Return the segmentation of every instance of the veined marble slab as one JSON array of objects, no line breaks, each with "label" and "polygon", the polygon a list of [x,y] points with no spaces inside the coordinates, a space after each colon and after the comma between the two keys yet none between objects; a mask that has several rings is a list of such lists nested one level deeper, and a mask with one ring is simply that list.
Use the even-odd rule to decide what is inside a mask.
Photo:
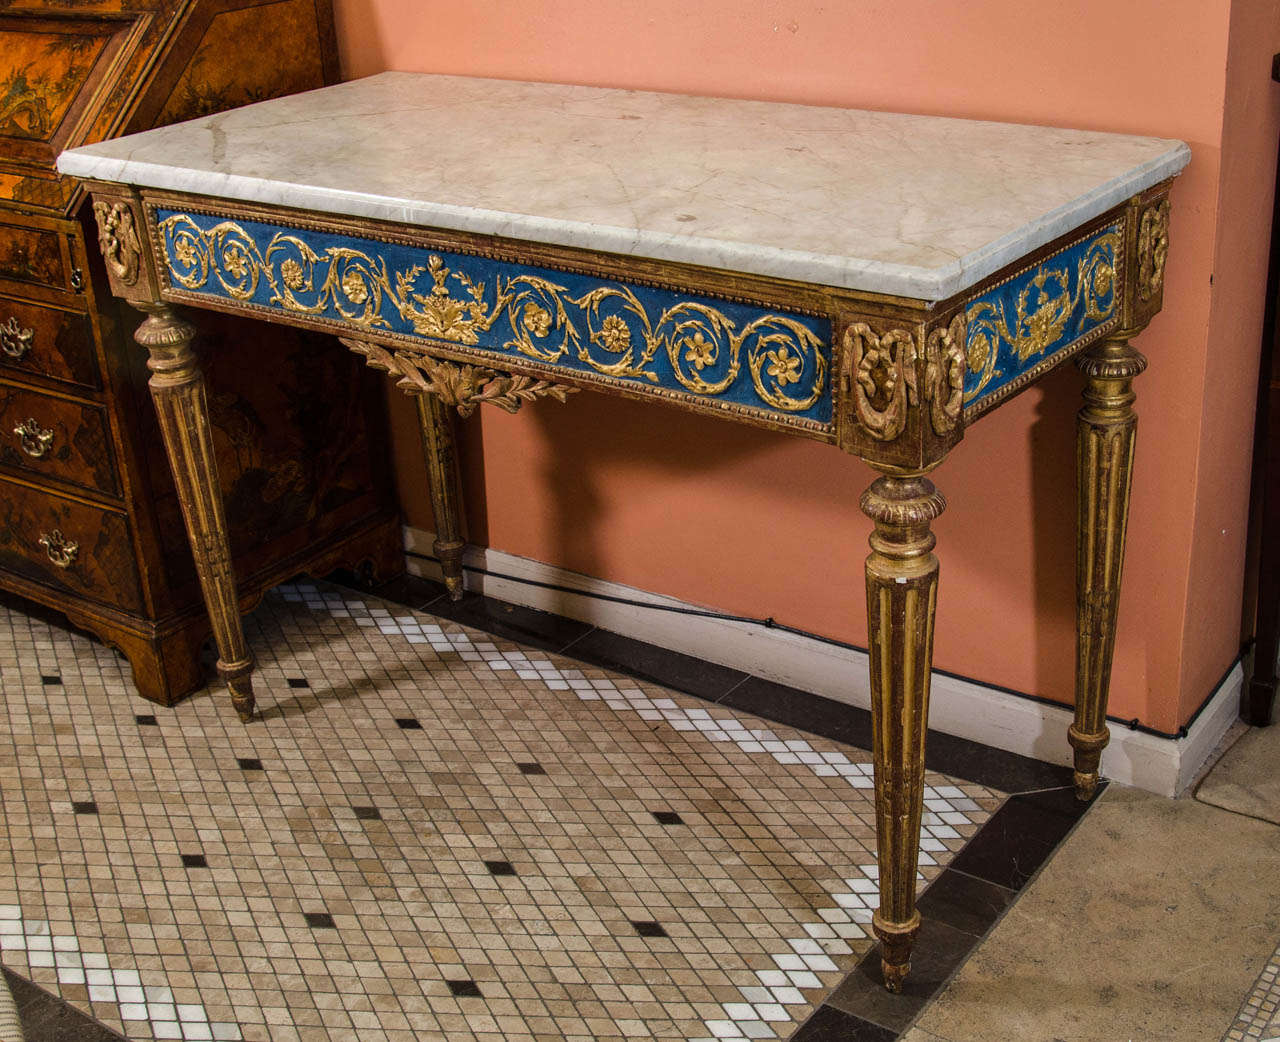
[{"label": "veined marble slab", "polygon": [[831,108],[556,85],[392,72],[64,152],[57,161],[60,172],[88,178],[669,260],[845,288],[934,300],[948,297],[1184,167],[1191,153],[1180,141],[1030,126]]}]

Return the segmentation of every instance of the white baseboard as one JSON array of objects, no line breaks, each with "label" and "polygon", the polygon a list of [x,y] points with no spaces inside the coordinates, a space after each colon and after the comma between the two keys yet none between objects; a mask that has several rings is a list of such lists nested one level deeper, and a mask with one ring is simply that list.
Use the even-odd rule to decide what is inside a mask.
[{"label": "white baseboard", "polygon": [[[468,546],[463,564],[513,578],[466,572],[467,588],[510,603],[544,610],[862,708],[870,707],[867,654],[762,625],[659,610],[599,599],[601,595],[686,610],[699,610],[699,606],[494,550]],[[1066,765],[1072,761],[1065,734],[1073,716],[1068,709],[934,672],[929,725],[936,730],[1044,761]],[[1111,740],[1103,755],[1102,772],[1109,779],[1166,796],[1181,794],[1237,717],[1243,684],[1243,667],[1238,663],[1223,681],[1184,738],[1167,739],[1111,724]],[[430,555],[434,533],[405,526],[406,550]],[[435,562],[410,557],[409,572],[438,580],[440,573]],[[525,580],[582,590],[582,596],[511,580]]]}]

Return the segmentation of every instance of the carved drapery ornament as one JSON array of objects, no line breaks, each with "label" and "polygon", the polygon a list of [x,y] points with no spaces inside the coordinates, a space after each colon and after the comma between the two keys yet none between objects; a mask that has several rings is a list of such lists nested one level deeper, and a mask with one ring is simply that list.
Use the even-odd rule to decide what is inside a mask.
[{"label": "carved drapery ornament", "polygon": [[364,356],[371,367],[399,377],[396,385],[411,395],[424,394],[433,395],[445,404],[456,408],[460,416],[468,418],[481,403],[492,404],[509,413],[516,413],[524,403],[550,396],[562,402],[578,388],[522,375],[505,373],[485,367],[439,360],[418,352],[390,351],[375,344],[348,338],[339,338],[353,351]]},{"label": "carved drapery ornament", "polygon": [[1143,212],[1139,226],[1138,243],[1138,288],[1141,300],[1148,301],[1159,295],[1162,289],[1169,244],[1170,201],[1167,197]]},{"label": "carved drapery ornament", "polygon": [[928,334],[925,353],[926,363],[923,398],[929,403],[931,423],[936,434],[940,436],[950,433],[959,422],[963,407],[965,374],[967,363],[964,348],[966,333],[964,313],[957,313],[947,327],[938,326]]},{"label": "carved drapery ornament", "polygon": [[916,366],[918,355],[915,337],[910,331],[898,328],[878,335],[866,323],[856,322],[845,331],[845,348],[850,354],[853,377],[854,412],[859,425],[876,440],[894,441],[905,429],[909,409],[918,405]]},{"label": "carved drapery ornament", "polygon": [[141,246],[135,225],[132,209],[128,204],[120,202],[112,203],[96,201],[93,207],[99,230],[99,245],[106,264],[113,278],[121,285],[131,286],[136,283],[140,272]]}]

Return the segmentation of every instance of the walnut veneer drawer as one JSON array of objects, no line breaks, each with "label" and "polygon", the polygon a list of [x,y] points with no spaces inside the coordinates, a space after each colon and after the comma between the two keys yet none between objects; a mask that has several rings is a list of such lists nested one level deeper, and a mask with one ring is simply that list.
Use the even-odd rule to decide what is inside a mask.
[{"label": "walnut veneer drawer", "polygon": [[106,494],[117,495],[120,490],[113,458],[106,412],[101,406],[77,402],[0,382],[0,463],[22,469],[34,477],[51,477]]},{"label": "walnut veneer drawer", "polygon": [[0,480],[0,569],[44,585],[128,610],[141,610],[142,604],[127,516],[13,481]]},{"label": "walnut veneer drawer", "polygon": [[45,376],[82,388],[99,390],[103,384],[94,344],[89,315],[0,295],[0,369]]},{"label": "walnut veneer drawer", "polygon": [[[80,285],[73,285],[73,271],[60,234],[55,229],[0,221],[0,278],[79,293]],[[79,282],[78,274],[74,281]]]}]

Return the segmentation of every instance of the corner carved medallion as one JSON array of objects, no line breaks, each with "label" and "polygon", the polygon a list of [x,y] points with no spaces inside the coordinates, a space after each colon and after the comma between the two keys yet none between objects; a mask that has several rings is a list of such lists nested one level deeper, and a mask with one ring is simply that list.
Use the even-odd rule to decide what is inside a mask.
[{"label": "corner carved medallion", "polygon": [[120,285],[131,286],[136,283],[140,272],[141,247],[135,226],[133,212],[128,204],[120,202],[112,203],[97,201],[92,205],[99,230],[99,245],[110,274]]},{"label": "corner carved medallion", "polygon": [[1170,200],[1165,198],[1143,212],[1139,226],[1138,245],[1138,288],[1141,300],[1148,301],[1159,295],[1162,288],[1169,243]]},{"label": "corner carved medallion", "polygon": [[967,363],[964,347],[966,336],[965,316],[962,312],[956,314],[947,327],[937,327],[928,334],[925,353],[924,400],[930,404],[930,417],[934,432],[940,436],[948,434],[956,427],[962,413],[964,394],[964,382]]},{"label": "corner carved medallion", "polygon": [[365,356],[368,366],[398,377],[397,385],[408,393],[433,395],[445,404],[456,408],[461,417],[469,417],[480,403],[490,403],[514,415],[524,403],[543,397],[551,397],[563,402],[579,389],[523,375],[503,373],[486,367],[452,363],[415,352],[387,350],[375,344],[347,338],[340,338],[353,352]]},{"label": "corner carved medallion", "polygon": [[916,364],[918,353],[915,337],[910,331],[898,328],[878,335],[866,323],[856,322],[845,331],[845,348],[851,359],[853,382],[854,412],[859,425],[874,439],[887,442],[895,440],[905,429],[909,409],[918,405]]}]

